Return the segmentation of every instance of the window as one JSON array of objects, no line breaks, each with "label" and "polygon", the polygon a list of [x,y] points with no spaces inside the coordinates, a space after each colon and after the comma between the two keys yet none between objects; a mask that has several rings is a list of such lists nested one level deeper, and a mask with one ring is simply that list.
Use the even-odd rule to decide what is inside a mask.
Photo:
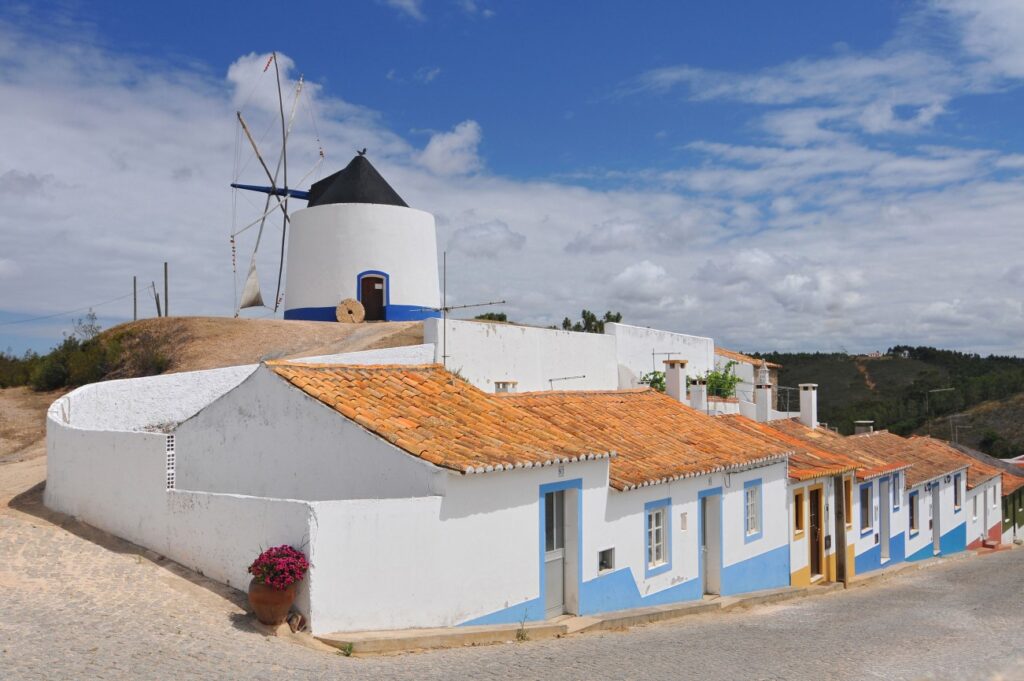
[{"label": "window", "polygon": [[844,513],[846,521],[846,525],[851,528],[853,524],[852,495],[852,479],[844,479],[843,483],[844,489]]},{"label": "window", "polygon": [[645,503],[645,512],[646,522],[645,526],[646,562],[645,576],[649,577],[660,573],[669,570],[671,566],[671,548],[668,523],[671,504],[670,498]]},{"label": "window", "polygon": [[911,492],[909,496],[909,527],[911,536],[915,535],[919,529],[919,497],[918,492]]},{"label": "window", "polygon": [[[972,503],[972,521],[976,521],[978,512],[978,499],[977,495],[974,495]],[[986,497],[988,493],[986,489],[985,493]]]},{"label": "window", "polygon": [[899,509],[901,505],[902,490],[900,473],[896,472],[893,476],[892,488],[893,494],[893,501],[892,503],[893,509]]},{"label": "window", "polygon": [[962,495],[961,486],[962,474],[954,474],[954,507],[955,511],[960,511],[962,508]]},{"label": "window", "polygon": [[553,551],[564,548],[564,490],[545,494],[545,551]]},{"label": "window", "polygon": [[762,524],[761,520],[762,504],[761,491],[762,483],[760,479],[744,482],[744,515],[745,537],[746,542],[754,541],[762,537]]},{"label": "window", "polygon": [[860,528],[862,533],[873,529],[872,514],[872,482],[861,486],[860,491]]},{"label": "window", "polygon": [[615,556],[615,548],[609,548],[598,552],[598,571],[600,572],[614,570]]},{"label": "window", "polygon": [[804,530],[804,495],[803,490],[794,492],[793,508],[794,528],[794,533],[800,535]]}]

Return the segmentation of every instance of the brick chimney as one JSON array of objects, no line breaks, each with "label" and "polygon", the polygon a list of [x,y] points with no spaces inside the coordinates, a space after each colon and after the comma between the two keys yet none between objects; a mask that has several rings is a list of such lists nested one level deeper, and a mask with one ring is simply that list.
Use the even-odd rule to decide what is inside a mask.
[{"label": "brick chimney", "polygon": [[683,359],[670,359],[664,360],[665,374],[666,394],[681,402],[686,402],[686,372],[687,360]]},{"label": "brick chimney", "polygon": [[708,404],[708,396],[707,379],[703,377],[698,377],[690,388],[690,406],[696,410],[701,411],[706,411]]},{"label": "brick chimney", "polygon": [[758,370],[757,377],[757,382],[755,385],[755,408],[756,420],[763,423],[770,420],[771,410],[773,403],[773,388],[770,381],[770,375],[765,361],[762,360],[761,366]]},{"label": "brick chimney", "polygon": [[818,424],[817,415],[818,415],[817,404],[817,384],[807,383],[799,383],[800,393],[800,422],[809,428],[816,428]]}]

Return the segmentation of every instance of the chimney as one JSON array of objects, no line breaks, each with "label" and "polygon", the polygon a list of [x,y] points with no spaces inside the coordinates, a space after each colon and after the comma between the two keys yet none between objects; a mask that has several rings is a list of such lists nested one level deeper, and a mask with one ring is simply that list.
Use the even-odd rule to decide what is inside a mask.
[{"label": "chimney", "polygon": [[755,412],[757,422],[763,423],[770,420],[771,410],[773,402],[772,396],[773,390],[770,380],[769,372],[765,361],[763,360],[758,372],[755,387]]},{"label": "chimney", "polygon": [[873,428],[874,420],[859,420],[854,422],[855,434],[860,434],[869,433],[873,432]]},{"label": "chimney", "polygon": [[703,377],[697,377],[690,389],[690,406],[694,409],[700,411],[707,411],[708,399],[707,379]]},{"label": "chimney", "polygon": [[818,426],[817,415],[817,384],[807,383],[799,383],[800,393],[800,422],[809,428],[815,428]]},{"label": "chimney", "polygon": [[683,359],[670,359],[664,360],[666,393],[673,398],[682,402],[685,401],[686,377],[686,370],[687,360]]}]

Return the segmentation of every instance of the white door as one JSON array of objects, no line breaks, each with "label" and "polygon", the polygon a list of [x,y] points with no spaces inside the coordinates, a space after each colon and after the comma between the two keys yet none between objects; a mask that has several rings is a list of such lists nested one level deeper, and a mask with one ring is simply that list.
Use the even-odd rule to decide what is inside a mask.
[{"label": "white door", "polygon": [[940,554],[941,544],[940,511],[940,487],[938,483],[935,483],[932,490],[931,505],[931,517],[930,521],[933,539],[933,554]]},{"label": "white door", "polygon": [[565,540],[564,491],[545,493],[545,617],[550,618],[563,614],[565,610]]},{"label": "white door", "polygon": [[880,523],[880,540],[881,560],[884,562],[890,560],[890,512],[891,506],[890,491],[890,482],[887,478],[880,481],[879,495]]},{"label": "white door", "polygon": [[[982,515],[983,521],[981,531],[981,537],[983,542],[988,538],[989,524],[989,492],[987,488],[983,490],[983,496],[982,503],[983,511]],[[977,494],[975,498],[977,500]]]},{"label": "white door", "polygon": [[701,497],[701,552],[705,594],[719,594],[721,590],[721,572],[722,558],[721,535],[721,494]]}]

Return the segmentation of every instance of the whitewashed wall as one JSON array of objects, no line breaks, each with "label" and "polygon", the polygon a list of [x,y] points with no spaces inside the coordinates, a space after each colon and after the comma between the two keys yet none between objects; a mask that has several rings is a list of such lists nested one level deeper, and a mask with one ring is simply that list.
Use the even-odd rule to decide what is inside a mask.
[{"label": "whitewashed wall", "polygon": [[368,270],[384,271],[389,275],[389,297],[391,305],[439,307],[440,301],[435,220],[432,215],[424,211],[398,206],[367,204],[330,204],[301,209],[291,215],[287,254],[285,311],[303,308],[334,307],[344,298],[357,298],[357,275]]},{"label": "whitewashed wall", "polygon": [[313,541],[316,572],[311,583],[315,632],[442,626],[451,626],[535,599],[539,592],[539,485],[582,478],[584,515],[600,511],[607,483],[607,460],[565,464],[561,476],[556,466],[465,476],[452,475],[444,497],[383,500],[333,501],[315,503],[317,524]]},{"label": "whitewashed wall", "polygon": [[177,477],[179,489],[308,500],[368,498],[416,497],[443,492],[445,476],[442,470],[407,454],[294,387],[263,366],[234,390],[177,427]]},{"label": "whitewashed wall", "polygon": [[[442,337],[440,319],[424,320],[424,341],[436,345],[436,362],[442,362],[441,353],[448,353],[447,367],[484,391],[493,392],[495,381],[518,381],[518,392],[555,389],[560,390],[615,390],[619,384],[615,353],[615,339],[607,335],[564,331],[480,321],[447,320],[447,339]],[[582,378],[551,383],[549,379],[570,376],[586,376]]]},{"label": "whitewashed wall", "polygon": [[[1002,521],[1001,490],[1001,478],[997,476],[966,492],[964,507],[966,515],[967,531],[966,541],[969,544],[977,540],[987,538],[989,531]],[[991,506],[993,497],[998,501],[996,507]],[[988,527],[985,527],[986,511],[987,510]]]},{"label": "whitewashed wall", "polygon": [[170,374],[140,378],[106,381],[83,386],[56,401],[50,408],[50,417],[66,424],[72,424],[79,428],[112,431],[128,431],[165,429],[191,416],[211,402],[235,387],[256,370],[258,365],[244,365],[211,370]]},{"label": "whitewashed wall", "polygon": [[[245,569],[260,552],[271,545],[288,544],[300,547],[308,543],[310,508],[301,501],[210,494],[167,489],[166,434],[89,431],[48,419],[48,473],[44,501],[49,508],[75,517],[88,524],[166,556],[210,578],[244,590],[250,579]],[[303,612],[309,612],[306,588],[301,587],[296,606]]]},{"label": "whitewashed wall", "polygon": [[[862,536],[861,517],[860,489],[865,482],[854,479],[852,491],[852,502],[853,516],[852,529],[847,529],[847,540],[855,546],[855,555],[860,555],[880,545],[880,539],[876,545],[875,534],[880,533],[880,516],[879,479],[875,478],[870,481],[872,493],[871,530],[866,536]],[[908,512],[906,506],[906,494],[898,491],[901,497],[898,510],[893,508],[893,501],[892,478],[890,474],[890,486],[889,495],[886,501],[890,510],[889,530],[891,547],[893,538],[902,541],[906,533],[908,518]],[[905,472],[900,472],[900,486],[905,485]],[[922,500],[922,512],[926,509]]]},{"label": "whitewashed wall", "polygon": [[712,339],[708,338],[617,323],[605,324],[605,334],[615,337],[615,351],[618,368],[618,388],[637,387],[639,378],[653,370],[664,371],[663,361],[670,357],[665,354],[652,355],[652,353],[672,353],[670,358],[687,360],[687,377],[701,376],[714,369],[714,344]]}]

